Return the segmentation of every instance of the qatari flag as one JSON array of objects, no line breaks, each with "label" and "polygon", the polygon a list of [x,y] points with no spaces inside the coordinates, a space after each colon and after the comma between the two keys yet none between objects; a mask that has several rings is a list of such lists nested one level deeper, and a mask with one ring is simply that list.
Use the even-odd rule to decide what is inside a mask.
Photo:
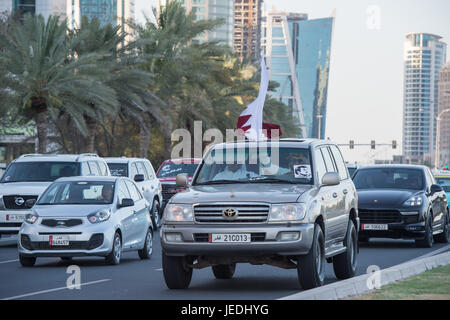
[{"label": "qatari flag", "polygon": [[268,72],[265,63],[264,55],[262,55],[261,62],[261,79],[258,97],[250,104],[247,107],[240,115],[237,122],[237,128],[243,130],[246,137],[250,140],[257,141],[261,140],[265,140],[268,138],[262,133],[263,125],[263,109],[266,96],[268,88],[269,81],[268,76]]}]

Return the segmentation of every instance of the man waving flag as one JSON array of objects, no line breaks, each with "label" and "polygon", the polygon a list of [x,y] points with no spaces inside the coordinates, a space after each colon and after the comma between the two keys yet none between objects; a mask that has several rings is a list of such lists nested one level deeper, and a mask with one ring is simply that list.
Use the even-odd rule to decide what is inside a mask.
[{"label": "man waving flag", "polygon": [[262,140],[266,140],[267,137],[262,133],[263,125],[263,109],[266,96],[268,88],[269,81],[267,68],[265,62],[264,55],[263,53],[261,60],[261,78],[259,92],[258,96],[239,116],[237,124],[237,128],[242,130],[247,138],[247,139],[257,141]]}]

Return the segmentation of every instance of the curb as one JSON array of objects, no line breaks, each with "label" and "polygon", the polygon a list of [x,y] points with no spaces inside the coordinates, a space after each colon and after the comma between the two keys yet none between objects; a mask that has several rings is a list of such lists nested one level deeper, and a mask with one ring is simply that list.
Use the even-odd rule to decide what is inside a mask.
[{"label": "curb", "polygon": [[[368,293],[374,290],[367,285],[373,283],[374,273],[369,274],[365,274],[352,278],[340,281],[321,287],[309,290],[281,298],[280,300],[333,300],[342,299],[351,296],[356,296]],[[440,266],[444,266],[450,264],[450,251],[444,253],[429,257],[400,264],[386,269],[380,270],[377,276],[379,280],[379,285],[382,286],[416,275]]]}]

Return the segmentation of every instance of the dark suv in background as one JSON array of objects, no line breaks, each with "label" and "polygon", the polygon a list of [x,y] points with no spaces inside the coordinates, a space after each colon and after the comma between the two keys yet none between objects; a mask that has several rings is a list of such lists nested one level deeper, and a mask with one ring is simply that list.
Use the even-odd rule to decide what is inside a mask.
[{"label": "dark suv in background", "polygon": [[353,178],[358,194],[359,200],[358,204],[361,227],[359,238],[362,242],[368,241],[370,237],[385,238],[396,238],[415,239],[418,247],[431,247],[434,240],[447,243],[449,235],[448,224],[448,206],[444,190],[436,182],[429,168],[424,166],[402,165],[381,165],[364,167],[357,170]]},{"label": "dark suv in background", "polygon": [[165,160],[161,165],[158,170],[156,174],[161,183],[162,187],[162,194],[163,200],[162,207],[163,209],[172,196],[179,192],[184,190],[184,188],[176,186],[176,176],[179,174],[184,174],[188,177],[188,181],[190,182],[198,166],[202,159],[196,158],[181,158],[179,159],[173,159]]}]

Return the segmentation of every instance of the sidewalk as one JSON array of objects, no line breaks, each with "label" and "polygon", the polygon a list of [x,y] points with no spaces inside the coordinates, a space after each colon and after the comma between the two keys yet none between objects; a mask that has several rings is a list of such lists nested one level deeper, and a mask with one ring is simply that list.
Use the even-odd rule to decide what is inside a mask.
[{"label": "sidewalk", "polygon": [[[411,261],[395,266],[368,274],[361,275],[353,278],[336,282],[325,286],[291,295],[280,299],[281,300],[334,300],[341,299],[352,296],[356,296],[369,293],[376,288],[419,274],[437,267],[450,264],[450,251],[439,254]],[[446,247],[450,250],[450,244]]]}]

